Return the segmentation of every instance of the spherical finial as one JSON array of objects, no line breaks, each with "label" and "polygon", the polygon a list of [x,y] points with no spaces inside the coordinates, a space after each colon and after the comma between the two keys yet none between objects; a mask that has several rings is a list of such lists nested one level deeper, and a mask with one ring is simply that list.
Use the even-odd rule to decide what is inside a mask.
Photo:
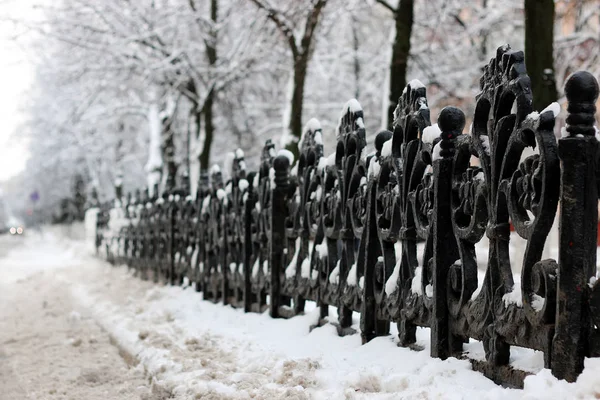
[{"label": "spherical finial", "polygon": [[294,154],[290,151],[286,149],[281,149],[277,154],[277,156],[284,156],[288,158],[290,166],[294,164],[295,159]]},{"label": "spherical finial", "polygon": [[287,186],[289,178],[290,159],[287,155],[283,154],[279,154],[273,161],[273,168],[275,173],[274,176],[275,185],[280,187]]},{"label": "spherical finial", "polygon": [[594,129],[596,107],[595,104],[599,94],[599,88],[598,83],[592,74],[585,71],[579,71],[570,76],[565,86],[565,91],[568,102],[567,110],[569,114],[566,119],[567,126],[566,131],[572,136],[576,136],[580,135],[587,136],[595,136],[595,127]]},{"label": "spherical finial", "polygon": [[290,166],[290,161],[288,157],[280,154],[274,159],[273,163],[273,167],[276,172],[281,172],[287,170]]},{"label": "spherical finial", "polygon": [[257,172],[253,171],[252,171],[247,175],[246,180],[248,181],[249,185],[249,190],[252,191],[253,189],[254,178],[255,179],[259,179]]},{"label": "spherical finial", "polygon": [[377,152],[377,154],[380,154],[382,149],[385,142],[392,138],[393,134],[389,131],[387,130],[383,130],[376,135],[375,142],[375,148]]},{"label": "spherical finial", "polygon": [[571,75],[568,79],[565,85],[565,93],[569,103],[588,103],[595,104],[599,94],[599,86],[595,77],[590,73],[586,71],[578,71]]},{"label": "spherical finial", "polygon": [[441,110],[440,114],[438,118],[438,125],[442,133],[442,137],[445,139],[450,139],[455,137],[461,134],[463,129],[465,125],[465,116],[463,112],[459,109],[455,107],[449,106]]}]

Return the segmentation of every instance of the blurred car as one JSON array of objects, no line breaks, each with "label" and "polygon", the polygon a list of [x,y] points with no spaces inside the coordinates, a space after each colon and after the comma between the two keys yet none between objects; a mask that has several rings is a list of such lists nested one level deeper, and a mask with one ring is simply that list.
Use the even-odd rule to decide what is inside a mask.
[{"label": "blurred car", "polygon": [[9,229],[9,233],[12,235],[20,235],[24,234],[24,228],[20,225],[16,226],[11,226]]},{"label": "blurred car", "polygon": [[8,225],[8,233],[11,235],[15,236],[19,236],[24,234],[24,226],[21,222],[16,219],[13,218],[8,221],[7,227]]}]

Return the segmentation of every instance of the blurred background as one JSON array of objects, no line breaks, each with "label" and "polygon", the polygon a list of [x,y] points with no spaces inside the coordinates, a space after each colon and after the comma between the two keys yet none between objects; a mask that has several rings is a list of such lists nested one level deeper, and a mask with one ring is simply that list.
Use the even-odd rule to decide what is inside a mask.
[{"label": "blurred background", "polygon": [[[114,198],[114,182],[121,179],[126,193],[165,180],[167,161],[174,161],[179,175],[190,174],[193,192],[200,170],[224,161],[226,154],[238,147],[244,150],[249,168],[256,168],[265,139],[273,138],[277,144],[294,150],[304,124],[312,117],[319,119],[323,129],[326,154],[335,151],[335,130],[343,103],[355,97],[363,107],[370,149],[376,132],[390,126],[392,109],[406,84],[416,78],[426,85],[433,124],[439,110],[446,105],[460,106],[468,117],[473,115],[482,69],[500,46],[508,43],[513,49],[524,50],[534,92],[534,109],[541,110],[554,100],[564,105],[563,84],[571,73],[582,68],[600,76],[600,0],[143,0],[1,0],[0,5],[0,219],[3,225],[40,223],[69,221],[83,218],[85,207],[96,197],[101,202]],[[559,117],[557,135],[564,122],[564,110]]]}]

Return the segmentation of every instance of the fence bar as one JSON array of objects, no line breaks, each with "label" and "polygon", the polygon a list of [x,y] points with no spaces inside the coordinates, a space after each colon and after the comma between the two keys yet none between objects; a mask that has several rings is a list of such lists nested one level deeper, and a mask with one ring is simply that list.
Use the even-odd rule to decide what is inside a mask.
[{"label": "fence bar", "polygon": [[588,339],[591,321],[587,305],[587,299],[590,290],[588,284],[590,277],[595,276],[596,262],[598,216],[597,161],[598,142],[595,136],[594,120],[595,104],[598,97],[598,83],[592,75],[586,72],[575,73],[568,81],[565,88],[569,105],[566,131],[568,135],[559,140],[559,155],[562,161],[561,176],[559,260],[556,325],[555,335],[553,341],[551,363],[553,374],[559,378],[574,382],[583,368],[583,361],[589,350]]},{"label": "fence bar", "polygon": [[[449,287],[449,271],[455,260],[460,258],[457,245],[452,228],[451,201],[452,190],[453,158],[455,151],[455,139],[461,134],[465,124],[465,117],[462,111],[454,107],[446,107],[441,111],[438,122],[441,132],[441,140],[434,146],[433,155],[434,192],[433,249],[433,307],[431,327],[431,356],[443,359],[462,350],[462,343],[451,334],[449,327],[448,295]],[[435,159],[439,153],[439,159]]]}]

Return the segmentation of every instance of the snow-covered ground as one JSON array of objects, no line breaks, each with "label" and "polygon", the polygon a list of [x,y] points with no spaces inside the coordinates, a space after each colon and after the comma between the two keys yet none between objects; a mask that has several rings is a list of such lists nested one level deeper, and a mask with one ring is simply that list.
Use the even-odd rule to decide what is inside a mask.
[{"label": "snow-covered ground", "polygon": [[[451,358],[445,361],[429,358],[428,330],[418,330],[419,344],[426,350],[418,351],[397,347],[396,335],[378,338],[361,347],[359,335],[338,337],[333,326],[327,325],[309,332],[309,327],[317,321],[317,310],[310,310],[305,315],[288,320],[273,320],[266,314],[245,314],[239,310],[206,302],[192,288],[166,287],[138,280],[124,267],[113,267],[89,255],[84,243],[62,237],[55,231],[49,230],[43,235],[30,235],[17,244],[5,246],[6,238],[0,240],[0,296],[5,306],[1,313],[0,357],[0,398],[28,398],[23,396],[2,397],[9,393],[27,393],[31,399],[131,399],[363,399],[506,399],[563,399],[600,397],[600,360],[586,360],[586,369],[575,385],[559,381],[541,367],[542,355],[522,348],[513,352],[513,365],[537,373],[526,379],[524,390],[501,388],[471,368],[469,361]],[[472,357],[481,357],[482,349],[478,342],[466,346]]]},{"label": "snow-covered ground", "polygon": [[37,236],[33,238],[0,237],[0,331],[0,400],[22,400],[79,399],[94,400],[117,399],[129,400],[140,399],[153,399],[152,387],[146,378],[143,368],[133,368],[134,360],[122,357],[111,336],[98,325],[92,309],[83,307],[58,276],[81,265],[77,247],[66,243],[59,243],[48,234],[44,238]]}]

